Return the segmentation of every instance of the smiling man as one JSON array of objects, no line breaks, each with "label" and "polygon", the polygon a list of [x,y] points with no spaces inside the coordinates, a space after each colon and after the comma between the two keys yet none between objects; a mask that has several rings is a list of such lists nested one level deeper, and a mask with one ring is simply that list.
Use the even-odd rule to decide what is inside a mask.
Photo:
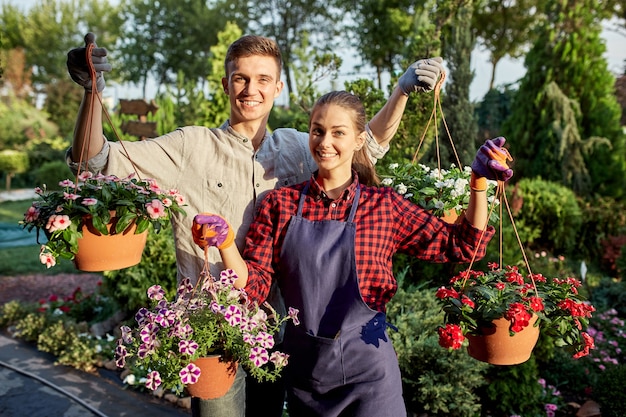
[{"label": "smiling man", "polygon": [[[109,141],[102,135],[102,106],[100,100],[92,100],[93,93],[100,95],[105,86],[102,72],[112,70],[106,59],[107,51],[103,48],[93,48],[92,58],[97,76],[95,89],[86,64],[86,47],[76,48],[68,53],[67,66],[72,79],[86,89],[79,111],[72,146],[67,153],[68,165],[75,170],[87,168],[91,171],[126,176],[136,169],[141,178],[153,178],[162,188],[177,189],[187,200],[187,216],[176,215],[172,220],[176,246],[177,272],[179,280],[188,276],[194,283],[203,267],[204,253],[194,244],[191,232],[193,217],[202,212],[216,213],[228,219],[235,233],[235,243],[242,250],[245,236],[253,217],[255,206],[268,190],[299,183],[309,178],[317,168],[308,148],[308,133],[282,128],[269,132],[267,128],[268,119],[275,100],[281,93],[283,86],[281,79],[282,61],[280,50],[272,39],[247,34],[230,45],[225,62],[225,75],[221,83],[230,100],[230,118],[219,128],[187,126],[153,139],[124,143]],[[414,62],[405,72],[385,105],[369,123],[365,142],[371,156],[379,160],[386,152],[390,141],[397,130],[410,93],[431,91],[443,69],[441,57]],[[214,400],[192,401],[193,416],[238,417],[244,416],[244,372],[238,372],[240,376],[225,397]],[[272,407],[269,395],[261,394],[265,416],[282,415],[283,397],[280,390]],[[217,277],[222,267],[219,251],[209,252],[212,274]],[[252,416],[259,408],[259,404],[247,407]],[[256,396],[258,391],[250,390],[247,397]],[[93,35],[87,35],[86,40],[93,41]]]}]

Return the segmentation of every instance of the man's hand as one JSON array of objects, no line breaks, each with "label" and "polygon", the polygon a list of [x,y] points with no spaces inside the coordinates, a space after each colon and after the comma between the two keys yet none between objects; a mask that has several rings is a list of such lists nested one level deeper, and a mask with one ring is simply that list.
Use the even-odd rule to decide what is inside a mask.
[{"label": "man's hand", "polygon": [[[81,47],[70,50],[67,55],[67,65],[68,71],[73,81],[82,86],[89,92],[92,92],[92,82],[86,56],[87,47]],[[95,35],[89,32],[85,37],[86,46],[93,42],[94,46],[91,57],[96,73],[96,83],[97,91],[100,92],[105,88],[105,82],[103,72],[107,72],[111,71],[112,67],[107,61],[107,50],[104,48],[98,48],[95,44]]]},{"label": "man's hand", "polygon": [[194,218],[192,228],[192,234],[194,242],[201,248],[204,249],[211,246],[215,246],[219,249],[225,249],[231,246],[234,242],[234,232],[226,220],[222,217],[218,215],[209,213],[199,213]]},{"label": "man's hand", "polygon": [[433,90],[444,68],[442,64],[443,60],[441,57],[432,58],[419,60],[413,63],[400,78],[397,84],[406,96],[413,92],[427,92]]},{"label": "man's hand", "polygon": [[509,168],[507,161],[513,160],[507,149],[503,147],[506,141],[504,137],[499,137],[494,139],[488,140],[480,147],[471,166],[473,172],[476,176],[486,178],[492,180],[508,181],[513,176],[513,170]]}]

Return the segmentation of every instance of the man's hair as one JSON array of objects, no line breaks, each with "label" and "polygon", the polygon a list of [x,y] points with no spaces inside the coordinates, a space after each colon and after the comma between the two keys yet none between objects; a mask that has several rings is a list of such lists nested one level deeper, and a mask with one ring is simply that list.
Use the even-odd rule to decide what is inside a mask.
[{"label": "man's hair", "polygon": [[270,38],[253,35],[246,35],[241,37],[230,45],[227,52],[225,60],[225,74],[228,74],[228,64],[232,62],[236,62],[239,58],[253,56],[264,56],[271,57],[275,59],[279,69],[278,77],[282,70],[282,56],[279,48],[276,42]]}]

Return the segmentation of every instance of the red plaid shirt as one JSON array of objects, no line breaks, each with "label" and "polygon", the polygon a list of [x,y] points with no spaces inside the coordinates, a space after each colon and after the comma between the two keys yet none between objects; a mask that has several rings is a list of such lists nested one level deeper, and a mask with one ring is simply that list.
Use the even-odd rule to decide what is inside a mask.
[{"label": "red plaid shirt", "polygon": [[[495,231],[490,225],[479,244],[482,231],[475,228],[465,219],[458,225],[448,224],[409,201],[389,187],[370,187],[358,184],[357,179],[345,190],[341,197],[335,200],[329,199],[313,179],[303,207],[303,217],[310,220],[347,220],[355,193],[357,184],[361,187],[361,195],[355,218],[356,227],[355,252],[360,291],[363,299],[370,308],[384,312],[387,303],[397,291],[397,283],[392,272],[392,256],[397,252],[406,253],[426,261],[441,263],[448,262],[469,262],[478,247],[477,260],[484,257],[487,245]],[[267,298],[272,279],[290,279],[279,274],[279,256],[291,216],[296,214],[301,191],[306,183],[274,190],[267,195],[258,208],[256,216],[247,234],[244,255],[249,269],[249,277],[246,291],[251,299],[261,302]],[[323,280],[324,274],[333,272],[324,270],[324,266],[320,264],[319,277]]]}]

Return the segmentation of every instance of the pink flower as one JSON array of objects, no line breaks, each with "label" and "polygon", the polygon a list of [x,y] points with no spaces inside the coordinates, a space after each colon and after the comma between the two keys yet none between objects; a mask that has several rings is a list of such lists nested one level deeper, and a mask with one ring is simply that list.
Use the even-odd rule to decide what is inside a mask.
[{"label": "pink flower", "polygon": [[85,198],[82,200],[82,204],[86,206],[92,206],[97,204],[98,202],[99,201],[95,198],[87,197],[89,198]]},{"label": "pink flower", "polygon": [[156,301],[163,299],[165,295],[165,292],[160,285],[154,285],[149,288],[148,288],[147,292],[148,298],[154,300],[158,300]]},{"label": "pink flower", "polygon": [[24,215],[24,220],[27,222],[33,222],[37,220],[39,216],[39,210],[34,206],[30,206]]},{"label": "pink flower", "polygon": [[288,312],[289,317],[292,319],[294,325],[299,325],[300,323],[298,316],[299,310],[292,307],[289,307]]},{"label": "pink flower", "polygon": [[[45,265],[47,269],[56,265],[56,260],[54,256],[51,253],[47,252],[41,252],[40,255],[40,262]],[[43,249],[46,246],[42,246]]]},{"label": "pink flower", "polygon": [[165,208],[163,204],[160,200],[154,198],[151,202],[146,204],[146,209],[151,219],[157,219],[166,216]]},{"label": "pink flower", "polygon": [[46,228],[50,233],[52,233],[58,230],[65,230],[72,224],[68,215],[53,215],[49,217]]}]

